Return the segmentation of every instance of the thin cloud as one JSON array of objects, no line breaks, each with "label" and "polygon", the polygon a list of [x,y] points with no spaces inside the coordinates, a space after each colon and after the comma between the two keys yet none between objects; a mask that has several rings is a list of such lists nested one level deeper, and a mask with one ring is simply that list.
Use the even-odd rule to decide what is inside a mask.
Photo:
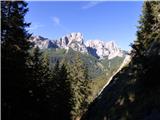
[{"label": "thin cloud", "polygon": [[44,27],[44,25],[40,24],[31,24],[31,27],[27,28],[29,30],[34,30]]},{"label": "thin cloud", "polygon": [[71,31],[60,22],[60,18],[56,16],[54,16],[53,18],[52,16],[52,20],[55,26],[59,27],[61,29],[66,32],[67,32]]},{"label": "thin cloud", "polygon": [[96,6],[102,2],[103,1],[91,1],[86,4],[87,5],[82,6],[82,9],[88,9]]},{"label": "thin cloud", "polygon": [[54,16],[52,19],[55,25],[60,25],[60,19],[58,17]]}]

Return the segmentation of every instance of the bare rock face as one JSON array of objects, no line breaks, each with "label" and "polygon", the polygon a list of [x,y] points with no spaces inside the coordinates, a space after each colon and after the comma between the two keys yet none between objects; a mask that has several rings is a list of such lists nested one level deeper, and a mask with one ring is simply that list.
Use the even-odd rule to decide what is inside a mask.
[{"label": "bare rock face", "polygon": [[56,41],[52,41],[47,38],[46,38],[39,36],[34,36],[30,38],[29,41],[33,43],[34,47],[39,47],[41,49],[54,48],[58,48]]},{"label": "bare rock face", "polygon": [[106,58],[111,59],[117,56],[118,56],[122,57],[124,54],[122,50],[120,50],[114,41],[104,42],[100,40],[91,40],[86,42],[86,46],[89,48],[89,52],[92,54],[94,55],[92,56],[99,56],[100,59]]},{"label": "bare rock face", "polygon": [[105,42],[100,40],[90,40],[85,43],[84,42],[84,38],[82,34],[83,33],[78,32],[74,32],[72,33],[71,33],[62,37],[58,40],[50,40],[47,38],[46,38],[39,36],[34,36],[29,39],[34,45],[36,47],[37,45],[40,49],[55,48],[64,49],[68,50],[70,48],[76,51],[78,51],[82,53],[86,53],[91,55],[100,59],[106,59],[104,58],[111,59],[117,56],[122,57],[126,55],[126,53],[120,49],[118,47],[114,41]]},{"label": "bare rock face", "polygon": [[71,33],[67,35],[62,37],[61,39],[60,37],[59,43],[59,47],[62,48],[67,48],[65,49],[71,48],[76,51],[79,51],[83,53],[88,53],[87,48],[84,43],[83,35],[82,34],[78,32],[79,33]]}]

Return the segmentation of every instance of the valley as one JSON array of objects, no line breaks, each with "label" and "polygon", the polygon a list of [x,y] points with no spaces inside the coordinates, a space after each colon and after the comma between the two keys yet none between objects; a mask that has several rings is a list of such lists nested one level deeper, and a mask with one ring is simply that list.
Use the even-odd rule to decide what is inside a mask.
[{"label": "valley", "polygon": [[29,41],[33,43],[34,47],[38,47],[43,52],[44,56],[46,55],[49,57],[50,61],[50,66],[53,68],[58,60],[61,64],[73,64],[77,54],[79,54],[81,60],[84,64],[88,71],[89,83],[91,93],[89,96],[89,101],[92,102],[98,94],[102,91],[106,84],[108,84],[113,76],[127,63],[124,63],[129,56],[127,52],[122,50],[117,46],[115,42],[111,41],[107,42],[104,42],[100,40],[90,40],[85,43],[84,40],[83,36],[81,33],[77,32],[78,33],[70,33],[70,34],[63,37],[58,40],[50,40],[46,38],[39,36],[31,37]]},{"label": "valley", "polygon": [[[160,83],[159,79],[160,67],[160,2],[156,0],[154,1],[101,1],[36,1],[16,1],[1,1],[1,85],[2,89],[1,112],[2,120],[160,120]],[[72,32],[74,31],[82,31],[80,32]]]}]

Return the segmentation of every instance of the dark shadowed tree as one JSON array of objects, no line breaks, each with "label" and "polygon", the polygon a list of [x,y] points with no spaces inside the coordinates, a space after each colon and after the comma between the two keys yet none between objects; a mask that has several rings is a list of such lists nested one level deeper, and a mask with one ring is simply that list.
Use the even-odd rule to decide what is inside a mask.
[{"label": "dark shadowed tree", "polygon": [[[133,52],[132,50],[134,63],[137,66],[135,70],[138,70],[137,75],[141,80],[142,84],[146,85],[147,87],[151,86],[153,87],[152,82],[155,86],[158,81],[156,80],[158,79],[151,80],[151,78],[147,75],[151,75],[148,73],[152,73],[152,71],[150,71],[151,67],[153,67],[154,66],[153,61],[159,59],[159,53],[160,35],[160,13],[160,2],[156,1],[146,1],[143,6],[143,10],[139,23],[139,25],[137,33],[137,39],[133,45],[132,44]],[[156,61],[155,64],[157,63],[157,69],[159,65]],[[154,76],[156,75],[152,75],[152,77]],[[155,66],[154,68],[156,68]],[[155,71],[154,73],[156,73]],[[149,71],[151,72],[148,72]]]},{"label": "dark shadowed tree", "polygon": [[30,102],[29,102],[32,113],[31,119],[49,119],[51,114],[51,110],[48,108],[50,108],[48,100],[49,99],[48,96],[49,96],[47,90],[48,92],[48,82],[50,81],[51,77],[51,71],[49,67],[49,61],[47,56],[43,56],[42,51],[41,53],[38,47],[35,48],[33,48],[33,54],[32,52],[30,58],[28,61],[28,72],[27,77],[29,82],[28,82],[27,86],[30,96]]},{"label": "dark shadowed tree", "polygon": [[88,75],[87,70],[85,66],[82,61],[81,62],[80,56],[78,53],[73,64],[71,65],[70,70],[71,89],[72,93],[71,101],[72,109],[71,113],[72,119],[73,120],[78,118],[81,117],[81,116],[87,107],[88,105],[87,99],[89,92],[88,79]]},{"label": "dark shadowed tree", "polygon": [[1,44],[2,56],[2,119],[12,120],[17,119],[15,120],[24,119],[22,120],[28,119],[25,117],[27,113],[28,107],[27,108],[26,98],[28,95],[26,87],[26,81],[27,83],[26,76],[26,60],[29,54],[28,51],[29,50],[31,46],[29,42],[27,41],[30,36],[30,34],[24,29],[29,26],[29,24],[25,22],[24,17],[27,11],[28,11],[27,4],[26,2],[22,1],[1,1],[1,5],[2,11],[1,9],[2,17],[2,29],[1,34],[2,40]]},{"label": "dark shadowed tree", "polygon": [[48,93],[50,97],[49,100],[50,108],[52,111],[52,118],[56,120],[70,120],[70,113],[71,109],[70,100],[71,96],[70,81],[68,77],[68,72],[65,65],[63,63],[61,66],[58,60],[54,67],[52,71],[52,75],[51,79],[48,83]]}]

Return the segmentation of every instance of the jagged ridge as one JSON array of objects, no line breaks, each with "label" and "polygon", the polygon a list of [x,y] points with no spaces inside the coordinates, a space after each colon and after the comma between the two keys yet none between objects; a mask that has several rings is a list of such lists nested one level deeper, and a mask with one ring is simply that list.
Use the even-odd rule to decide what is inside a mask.
[{"label": "jagged ridge", "polygon": [[77,32],[78,33],[72,32],[74,33],[71,33],[62,37],[58,40],[50,40],[47,38],[46,38],[39,36],[34,36],[30,38],[30,41],[33,42],[35,47],[37,46],[41,49],[54,48],[58,48],[63,49],[61,48],[68,50],[70,48],[71,48],[75,51],[80,51],[78,52],[89,54],[99,59],[103,59],[106,58],[111,59],[117,56],[122,57],[124,57],[126,54],[127,53],[119,48],[118,47],[114,41],[105,42],[100,40],[90,40],[85,43],[84,42],[84,38],[82,34],[83,33]]}]

